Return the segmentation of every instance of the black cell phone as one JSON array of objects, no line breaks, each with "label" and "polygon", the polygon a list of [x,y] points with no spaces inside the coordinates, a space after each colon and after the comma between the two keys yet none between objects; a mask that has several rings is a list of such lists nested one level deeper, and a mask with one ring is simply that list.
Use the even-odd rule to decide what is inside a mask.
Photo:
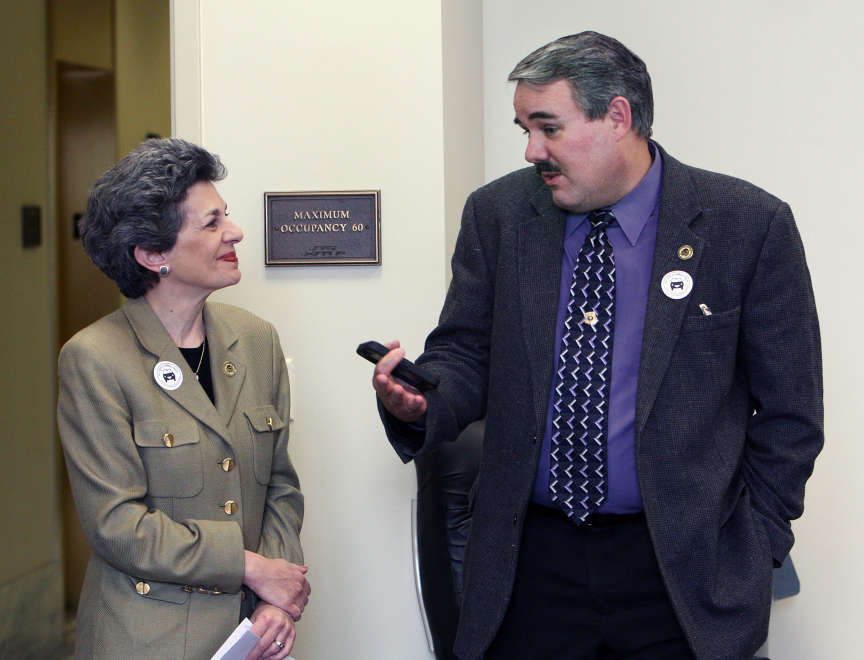
[{"label": "black cell phone", "polygon": [[[412,362],[403,358],[392,372],[393,376],[422,392],[428,391],[437,387],[439,380],[437,376],[416,365]],[[367,341],[357,346],[357,353],[372,363],[376,363],[391,350],[377,341]]]}]

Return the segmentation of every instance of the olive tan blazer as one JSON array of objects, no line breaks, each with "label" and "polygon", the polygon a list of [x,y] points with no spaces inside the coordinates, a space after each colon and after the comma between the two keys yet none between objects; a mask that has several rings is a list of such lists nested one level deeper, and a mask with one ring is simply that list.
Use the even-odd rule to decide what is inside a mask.
[{"label": "olive tan blazer", "polygon": [[[239,621],[245,549],[302,564],[299,535],[303,513],[303,497],[287,451],[289,391],[283,353],[272,325],[236,307],[208,302],[204,314],[216,404],[215,408],[145,299],[136,299],[73,336],[60,353],[58,421],[76,507],[92,550],[78,609],[76,658],[210,658]],[[166,360],[182,371],[182,384],[173,391],[157,384],[153,367]]]}]

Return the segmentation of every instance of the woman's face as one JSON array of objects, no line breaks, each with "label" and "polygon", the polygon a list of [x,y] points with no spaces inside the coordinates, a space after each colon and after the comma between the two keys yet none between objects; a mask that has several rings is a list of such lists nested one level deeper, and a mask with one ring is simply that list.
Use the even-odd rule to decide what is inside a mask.
[{"label": "woman's face", "polygon": [[226,204],[210,181],[201,181],[188,188],[186,199],[182,204],[183,220],[174,246],[163,255],[170,268],[170,274],[165,281],[188,290],[200,291],[205,294],[239,282],[241,275],[234,245],[243,239],[243,231],[228,217]]}]

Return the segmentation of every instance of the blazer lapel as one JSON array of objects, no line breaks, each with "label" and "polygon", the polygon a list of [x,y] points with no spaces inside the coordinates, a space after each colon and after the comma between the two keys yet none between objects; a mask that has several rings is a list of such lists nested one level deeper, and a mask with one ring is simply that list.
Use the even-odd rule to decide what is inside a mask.
[{"label": "blazer lapel", "polygon": [[[195,375],[159,320],[149,306],[144,297],[128,300],[123,309],[126,316],[142,347],[153,356],[148,363],[150,371],[149,378],[153,379],[152,386],[157,388],[166,396],[173,400],[190,414],[224,438],[229,440],[229,434],[225,423],[210,401],[203,389],[197,384]],[[156,364],[163,361],[168,361],[179,367],[183,375],[183,383],[175,390],[170,390],[159,387],[152,372]],[[218,389],[215,384],[218,379],[214,370],[213,379],[218,401]],[[208,331],[208,343],[212,342]],[[213,352],[211,344],[211,356]]]},{"label": "blazer lapel", "polygon": [[229,425],[235,413],[238,399],[246,376],[247,366],[235,350],[238,337],[237,332],[224,321],[218,314],[214,314],[209,302],[204,309],[204,317],[208,340],[212,349],[210,353],[210,364],[217,410],[225,426]]},{"label": "blazer lapel", "polygon": [[545,184],[541,184],[531,198],[531,203],[538,214],[520,223],[518,227],[518,277],[525,343],[534,399],[534,407],[538,432],[542,433],[544,426],[552,375],[554,371],[555,331],[560,284],[563,243],[567,212],[555,206]]},{"label": "blazer lapel", "polygon": [[[683,165],[661,150],[663,161],[663,175],[657,233],[651,279],[649,287],[637,393],[636,420],[637,443],[654,402],[679,335],[690,296],[677,300],[670,298],[661,291],[660,282],[666,273],[677,270],[686,272],[695,279],[703,248],[703,239],[694,233],[689,226],[702,212],[696,193]],[[682,245],[689,245],[695,250],[692,258],[683,261],[677,254]]]}]

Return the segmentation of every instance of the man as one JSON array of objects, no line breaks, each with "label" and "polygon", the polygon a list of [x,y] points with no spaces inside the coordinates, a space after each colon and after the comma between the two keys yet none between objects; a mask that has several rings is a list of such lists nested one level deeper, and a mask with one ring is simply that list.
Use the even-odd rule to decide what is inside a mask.
[{"label": "man", "polygon": [[484,454],[473,500],[473,529],[465,560],[464,594],[455,651],[460,658],[707,658],[750,658],[766,638],[771,596],[771,570],[785,559],[794,540],[789,522],[802,514],[804,485],[823,442],[819,330],[803,249],[788,205],[747,182],[682,165],[650,140],[653,106],[650,78],[643,62],[616,40],[588,31],[547,44],[514,68],[516,124],[527,134],[526,159],[535,166],[510,174],[475,191],[467,200],[453,261],[453,279],[439,322],[418,362],[441,378],[439,386],[424,396],[401,385],[389,373],[404,353],[395,342],[372,376],[388,436],[403,461],[454,437],[471,421],[486,417]]}]

